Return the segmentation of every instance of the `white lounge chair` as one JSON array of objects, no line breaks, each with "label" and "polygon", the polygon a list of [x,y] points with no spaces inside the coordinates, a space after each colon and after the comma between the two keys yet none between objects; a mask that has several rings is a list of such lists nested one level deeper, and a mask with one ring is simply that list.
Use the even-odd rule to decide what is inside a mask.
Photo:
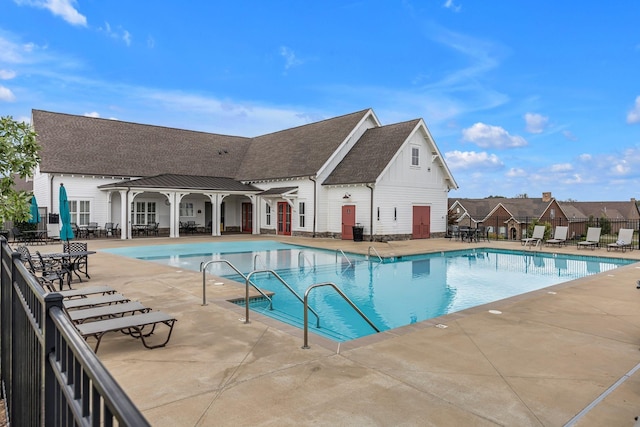
[{"label": "white lounge chair", "polygon": [[523,246],[527,247],[527,244],[533,245],[535,243],[536,246],[541,243],[543,238],[544,238],[545,226],[543,225],[536,225],[535,227],[534,225],[534,230],[532,236],[528,238],[523,238],[521,241]]},{"label": "white lounge chair", "polygon": [[566,245],[567,243],[568,226],[557,226],[555,230],[555,233],[553,239],[549,239],[544,242],[548,245],[550,245],[557,244],[558,246],[562,245]]},{"label": "white lounge chair", "polygon": [[579,249],[582,247],[590,247],[593,251],[597,246],[599,249],[599,244],[601,232],[601,228],[597,227],[589,227],[587,231],[587,235],[585,241],[578,242],[577,247]]},{"label": "white lounge chair", "polygon": [[610,251],[611,249],[620,250],[623,252],[628,248],[631,252],[633,249],[632,242],[634,230],[632,229],[620,229],[616,243],[611,243],[607,245],[607,251]]}]

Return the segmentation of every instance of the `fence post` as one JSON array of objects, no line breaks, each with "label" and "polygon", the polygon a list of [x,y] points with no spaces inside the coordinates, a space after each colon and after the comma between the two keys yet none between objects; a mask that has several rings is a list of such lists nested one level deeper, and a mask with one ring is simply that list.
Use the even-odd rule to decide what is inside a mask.
[{"label": "fence post", "polygon": [[52,353],[61,353],[55,351],[57,343],[57,329],[55,325],[51,314],[52,308],[57,307],[62,313],[63,307],[63,296],[58,293],[51,293],[44,296],[44,343],[42,351],[42,364],[44,371],[42,393],[42,408],[43,412],[42,416],[42,420],[55,420],[58,407],[56,403],[56,393],[57,382],[52,365],[48,359]]}]

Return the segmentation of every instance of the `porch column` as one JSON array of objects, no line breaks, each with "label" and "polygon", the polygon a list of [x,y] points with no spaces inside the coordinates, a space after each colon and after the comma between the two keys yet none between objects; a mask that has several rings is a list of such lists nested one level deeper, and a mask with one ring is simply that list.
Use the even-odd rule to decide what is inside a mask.
[{"label": "porch column", "polygon": [[212,207],[211,218],[211,228],[212,226],[211,235],[214,236],[220,236],[220,226],[219,209],[219,205],[218,194],[208,194],[211,202]]},{"label": "porch column", "polygon": [[129,206],[128,195],[128,190],[119,190],[120,198],[121,198],[120,221],[119,221],[121,233],[121,239],[125,240],[129,238],[129,234],[128,233],[129,229],[127,225],[128,223],[128,216],[127,207]]},{"label": "porch column", "polygon": [[250,195],[249,197],[253,205],[252,212],[252,234],[259,234],[258,213],[259,205],[258,201],[259,197],[254,195]]}]

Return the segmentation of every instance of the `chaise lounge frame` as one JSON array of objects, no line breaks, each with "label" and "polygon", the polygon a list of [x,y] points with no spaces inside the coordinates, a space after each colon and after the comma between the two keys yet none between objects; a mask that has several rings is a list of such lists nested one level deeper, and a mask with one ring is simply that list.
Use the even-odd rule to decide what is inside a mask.
[{"label": "chaise lounge frame", "polygon": [[[91,337],[97,340],[94,350],[97,353],[99,346],[104,335],[109,332],[115,332],[119,331],[140,339],[145,347],[149,349],[164,347],[170,339],[174,324],[178,320],[167,314],[160,311],[146,312],[148,313],[137,314],[109,319],[83,323],[76,326],[82,337],[86,340]],[[159,324],[163,324],[170,328],[164,343],[152,345],[147,342],[147,338],[153,334],[156,328]],[[148,327],[152,328],[147,333],[144,329]]]}]

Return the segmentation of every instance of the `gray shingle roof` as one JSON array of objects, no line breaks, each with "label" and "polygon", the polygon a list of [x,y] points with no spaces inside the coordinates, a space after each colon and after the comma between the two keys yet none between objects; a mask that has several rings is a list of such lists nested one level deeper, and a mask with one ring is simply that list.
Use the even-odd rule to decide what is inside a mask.
[{"label": "gray shingle roof", "polygon": [[323,183],[325,185],[363,183],[373,183],[382,172],[421,120],[416,119],[410,121],[368,129],[340,163]]},{"label": "gray shingle roof", "polygon": [[98,188],[128,187],[133,188],[177,188],[206,190],[234,191],[251,192],[256,192],[261,190],[253,186],[242,183],[230,178],[202,176],[165,174],[138,179],[121,181],[117,183],[103,185]]},{"label": "gray shingle roof", "polygon": [[293,177],[314,176],[339,146],[371,110],[367,109],[362,111],[254,138],[246,153],[239,172],[236,176],[239,180],[247,181]]},{"label": "gray shingle roof", "polygon": [[251,140],[247,138],[213,134],[111,120],[33,110],[32,122],[38,135],[37,139],[42,147],[40,168],[41,172],[85,174],[109,176],[153,176],[166,173],[190,175],[205,175],[231,178],[235,176]]},{"label": "gray shingle roof", "polygon": [[299,189],[297,188],[299,187],[275,187],[277,188],[273,188],[260,192],[262,193],[258,193],[258,195],[263,196],[268,196],[270,195],[275,196],[279,196],[288,192]]}]

